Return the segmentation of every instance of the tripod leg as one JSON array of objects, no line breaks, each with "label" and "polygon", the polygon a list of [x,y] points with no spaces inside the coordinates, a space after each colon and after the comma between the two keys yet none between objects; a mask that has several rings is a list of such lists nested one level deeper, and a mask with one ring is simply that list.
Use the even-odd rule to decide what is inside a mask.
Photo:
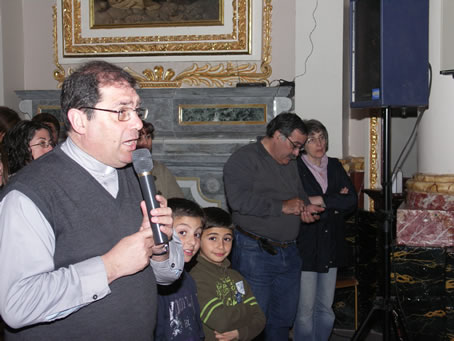
[{"label": "tripod leg", "polygon": [[361,324],[358,330],[356,330],[351,340],[352,341],[359,340],[363,340],[363,338],[361,338],[362,335],[366,329],[368,325],[372,320],[372,318],[375,312],[379,310],[383,310],[380,307],[376,306],[374,306],[369,312],[366,318]]},{"label": "tripod leg", "polygon": [[399,314],[398,310],[394,307],[391,311],[392,322],[396,340],[401,341],[405,341],[409,340],[408,336],[407,336],[403,322],[401,317]]}]

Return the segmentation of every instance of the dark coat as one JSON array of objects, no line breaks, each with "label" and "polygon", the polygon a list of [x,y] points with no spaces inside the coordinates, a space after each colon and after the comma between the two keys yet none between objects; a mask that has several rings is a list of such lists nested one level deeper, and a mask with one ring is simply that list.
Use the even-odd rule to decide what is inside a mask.
[{"label": "dark coat", "polygon": [[[302,223],[298,239],[298,245],[302,260],[302,271],[327,272],[330,267],[340,267],[346,265],[347,257],[345,235],[345,217],[354,212],[357,206],[357,193],[349,177],[338,159],[334,158],[328,158],[328,188],[324,195],[321,187],[301,158],[297,159],[299,173],[304,189],[308,196],[322,196],[327,208],[320,216],[320,220],[310,224]],[[339,194],[343,187],[348,187],[348,194]]]}]

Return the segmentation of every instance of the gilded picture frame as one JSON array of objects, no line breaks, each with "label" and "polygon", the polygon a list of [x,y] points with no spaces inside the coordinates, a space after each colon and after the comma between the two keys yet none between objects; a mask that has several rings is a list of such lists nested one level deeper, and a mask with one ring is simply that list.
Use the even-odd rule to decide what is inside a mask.
[{"label": "gilded picture frame", "polygon": [[[220,55],[247,55],[251,54],[252,30],[252,0],[234,0],[221,2],[223,18],[218,18],[219,25],[197,25],[196,20],[186,23],[182,22],[172,25],[169,21],[162,25],[154,25],[148,26],[138,23],[141,15],[131,15],[131,24],[117,24],[104,28],[93,26],[94,14],[93,1],[69,0],[59,0],[60,9],[61,31],[62,58],[137,56],[164,56],[169,57],[174,56],[203,55],[207,56]],[[123,0],[128,2],[144,0]],[[147,13],[144,9],[141,13]]]},{"label": "gilded picture frame", "polygon": [[[90,58],[99,58],[116,63],[138,63],[147,67],[137,70],[135,65],[126,68],[138,81],[140,88],[193,86],[212,87],[234,86],[239,82],[267,82],[272,72],[270,64],[271,60],[271,0],[222,0],[223,21],[221,26],[185,26],[183,31],[192,33],[183,35],[180,27],[151,27],[141,28],[133,27],[102,29],[90,28],[89,11],[89,1],[73,0],[58,0],[53,13],[54,62],[56,67],[54,77],[60,86],[66,74],[71,72],[72,67]],[[141,32],[152,32],[156,34],[137,34]],[[200,34],[193,33],[200,30]],[[173,35],[168,32],[178,33]]]}]

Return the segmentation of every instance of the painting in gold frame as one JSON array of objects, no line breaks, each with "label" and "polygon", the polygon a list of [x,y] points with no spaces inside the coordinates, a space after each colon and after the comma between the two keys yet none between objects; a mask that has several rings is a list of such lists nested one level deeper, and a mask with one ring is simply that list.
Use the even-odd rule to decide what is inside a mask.
[{"label": "painting in gold frame", "polygon": [[178,119],[179,117],[179,125],[218,125],[255,124],[265,124],[266,122],[267,109],[266,104],[194,104],[181,104],[179,107]]},{"label": "painting in gold frame", "polygon": [[163,56],[208,55],[249,55],[251,51],[252,27],[251,22],[252,0],[215,1],[222,6],[222,25],[213,26],[182,24],[185,28],[179,27],[144,27],[136,25],[138,20],[136,16],[131,16],[131,25],[119,25],[115,28],[105,29],[90,27],[90,1],[72,0],[60,0],[58,4],[60,8],[59,26],[62,38],[62,57],[67,58],[95,57],[144,56]]},{"label": "painting in gold frame", "polygon": [[114,0],[90,0],[90,27],[94,29],[107,28],[142,27],[188,26],[206,26],[223,25],[223,0]]},{"label": "painting in gold frame", "polygon": [[[183,49],[180,45],[185,36],[176,36],[170,41],[161,41],[166,37],[151,35],[131,37],[117,37],[113,34],[109,37],[88,37],[84,40],[80,34],[82,30],[81,19],[81,7],[88,6],[88,2],[77,0],[59,0],[53,8],[53,23],[54,63],[56,67],[53,73],[59,88],[66,75],[72,72],[72,65],[86,61],[86,57],[101,58],[116,63],[149,63],[145,67],[138,70],[129,67],[125,67],[137,80],[140,87],[145,88],[176,88],[184,85],[189,86],[215,87],[234,86],[239,82],[245,83],[263,81],[267,82],[272,73],[271,62],[271,23],[272,9],[271,0],[236,0],[232,0],[233,16],[237,31],[235,37],[248,37],[240,40],[247,43],[242,47],[247,46],[248,55],[241,54],[233,50],[233,45],[226,45],[221,41],[214,42],[212,46],[208,41],[194,42]],[[144,59],[131,54],[131,50],[144,54],[144,43],[154,39],[160,43],[158,50],[164,54],[166,61],[145,53],[148,57]],[[227,36],[217,34],[203,35],[190,35],[195,39],[219,39]],[[232,54],[219,59],[223,52],[218,50],[222,46],[227,47]],[[194,63],[188,66],[182,63],[180,67],[175,67],[175,62],[189,60]],[[216,58],[198,52],[197,48],[204,50],[210,50]],[[127,45],[123,46],[109,45],[112,40]],[[181,52],[180,56],[173,57],[168,50]],[[191,56],[186,57],[185,49],[191,50],[196,47]],[[104,56],[102,49],[107,46],[108,54]],[[224,0],[224,18],[226,18],[225,8],[229,8]],[[96,46],[101,43],[104,47]],[[255,5],[251,8],[252,1]],[[199,65],[199,61],[205,62]],[[68,40],[70,46],[68,50]]]}]

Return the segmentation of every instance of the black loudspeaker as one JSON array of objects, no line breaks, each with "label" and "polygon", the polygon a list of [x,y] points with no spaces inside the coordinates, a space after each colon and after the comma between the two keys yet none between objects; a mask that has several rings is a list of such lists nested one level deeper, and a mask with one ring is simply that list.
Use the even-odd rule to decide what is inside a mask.
[{"label": "black loudspeaker", "polygon": [[428,39],[429,19],[429,0],[350,0],[351,73],[351,108],[379,108],[390,107],[401,108],[428,107],[429,85]]}]

